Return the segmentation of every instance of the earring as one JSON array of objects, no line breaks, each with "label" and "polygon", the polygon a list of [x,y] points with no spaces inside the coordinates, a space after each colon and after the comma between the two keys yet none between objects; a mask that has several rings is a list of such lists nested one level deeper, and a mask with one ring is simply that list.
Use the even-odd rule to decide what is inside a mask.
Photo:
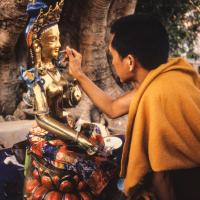
[{"label": "earring", "polygon": [[129,69],[130,72],[133,71],[133,66],[130,66]]}]

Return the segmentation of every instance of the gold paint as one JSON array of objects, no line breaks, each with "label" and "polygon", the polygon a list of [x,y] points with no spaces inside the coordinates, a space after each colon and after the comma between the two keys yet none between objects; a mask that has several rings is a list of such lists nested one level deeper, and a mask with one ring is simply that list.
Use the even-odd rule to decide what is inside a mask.
[{"label": "gold paint", "polygon": [[[88,139],[74,130],[68,127],[57,120],[51,115],[50,114],[51,109],[49,107],[46,97],[38,84],[34,84],[33,90],[35,95],[35,104],[36,116],[36,120],[39,126],[45,130],[53,133],[62,139],[77,142],[84,148],[87,149],[89,154],[93,154],[97,151],[96,147],[94,147],[92,143],[88,141]],[[55,94],[56,96],[59,95],[59,89],[62,89],[59,85],[48,83],[49,85],[50,86],[45,88],[51,93],[50,97],[52,96],[51,95]],[[49,95],[48,91],[46,95]],[[52,82],[53,83],[53,80],[51,80]]]},{"label": "gold paint", "polygon": [[64,118],[63,114],[65,111],[64,107],[64,103],[67,102],[66,105],[73,107],[80,101],[81,97],[81,93],[79,88],[76,82],[70,83],[66,80],[63,77],[53,64],[52,60],[57,58],[58,56],[60,46],[60,33],[58,27],[58,25],[54,25],[43,31],[39,39],[35,40],[32,45],[35,56],[35,66],[38,70],[40,76],[44,83],[43,87],[44,91],[42,90],[40,85],[37,83],[33,86],[33,90],[34,94],[35,104],[36,120],[39,126],[45,130],[54,133],[59,138],[76,142],[81,146],[87,150],[88,154],[92,154],[96,153],[97,149],[86,137],[80,134],[71,128],[63,124],[56,119]]},{"label": "gold paint", "polygon": [[[64,0],[59,0],[61,1],[57,2],[55,7],[53,9],[51,5],[47,12],[44,12],[41,8],[40,12],[31,29],[29,35],[31,37],[30,39],[30,43],[28,43],[29,47],[31,47],[32,43],[33,42],[38,39],[39,39],[40,35],[40,33],[48,27],[52,25],[52,24],[56,24],[58,23],[60,18],[60,14],[62,10],[62,8],[64,4]],[[35,3],[35,1],[34,1],[31,3]]]},{"label": "gold paint", "polygon": [[43,32],[40,38],[40,42],[42,50],[42,59],[46,62],[47,66],[49,69],[54,68],[53,64],[51,62],[52,59],[56,59],[58,56],[59,50],[61,46],[60,41],[60,35],[58,27],[58,25],[54,25]]}]

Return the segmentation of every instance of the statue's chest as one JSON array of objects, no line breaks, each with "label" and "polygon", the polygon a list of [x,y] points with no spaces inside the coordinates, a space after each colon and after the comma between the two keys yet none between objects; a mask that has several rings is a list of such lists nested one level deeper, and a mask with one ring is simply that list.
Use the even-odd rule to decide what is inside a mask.
[{"label": "statue's chest", "polygon": [[46,93],[49,97],[57,96],[58,94],[62,94],[63,92],[63,84],[60,82],[62,82],[61,78],[62,78],[61,74],[58,72],[54,73],[50,73],[50,72],[42,76],[41,77],[43,83],[44,89]]}]

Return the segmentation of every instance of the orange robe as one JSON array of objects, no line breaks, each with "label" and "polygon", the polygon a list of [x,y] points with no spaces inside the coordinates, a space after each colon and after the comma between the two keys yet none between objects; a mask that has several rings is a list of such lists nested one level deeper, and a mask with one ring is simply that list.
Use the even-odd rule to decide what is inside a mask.
[{"label": "orange robe", "polygon": [[200,78],[199,76],[191,65],[181,58],[175,58],[151,71],[149,73],[136,92],[136,93],[130,106],[128,123],[125,143],[122,156],[121,167],[121,176],[125,178],[124,187],[124,191],[127,195],[128,190],[137,184],[144,175],[151,171],[157,172],[175,169],[185,169],[200,166]]}]

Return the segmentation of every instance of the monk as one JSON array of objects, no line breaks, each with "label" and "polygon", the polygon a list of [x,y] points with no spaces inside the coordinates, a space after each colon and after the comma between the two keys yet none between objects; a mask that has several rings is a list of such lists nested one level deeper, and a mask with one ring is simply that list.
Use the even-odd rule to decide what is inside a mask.
[{"label": "monk", "polygon": [[82,55],[75,50],[67,47],[66,54],[69,58],[69,65],[70,73],[78,80],[80,85],[88,96],[99,109],[110,117],[115,118],[128,113],[128,123],[121,163],[121,171],[120,176],[124,178],[123,187],[123,192],[128,198],[133,200],[138,198],[164,200],[195,200],[200,199],[200,192],[199,188],[200,182],[200,77],[191,65],[185,60],[181,58],[169,58],[169,46],[168,35],[164,27],[158,20],[151,16],[134,14],[120,18],[111,26],[111,40],[109,46],[109,50],[112,57],[112,63],[121,82],[132,82],[136,83],[136,87],[119,98],[115,99],[106,94],[91,81],[84,73],[81,68]]}]

